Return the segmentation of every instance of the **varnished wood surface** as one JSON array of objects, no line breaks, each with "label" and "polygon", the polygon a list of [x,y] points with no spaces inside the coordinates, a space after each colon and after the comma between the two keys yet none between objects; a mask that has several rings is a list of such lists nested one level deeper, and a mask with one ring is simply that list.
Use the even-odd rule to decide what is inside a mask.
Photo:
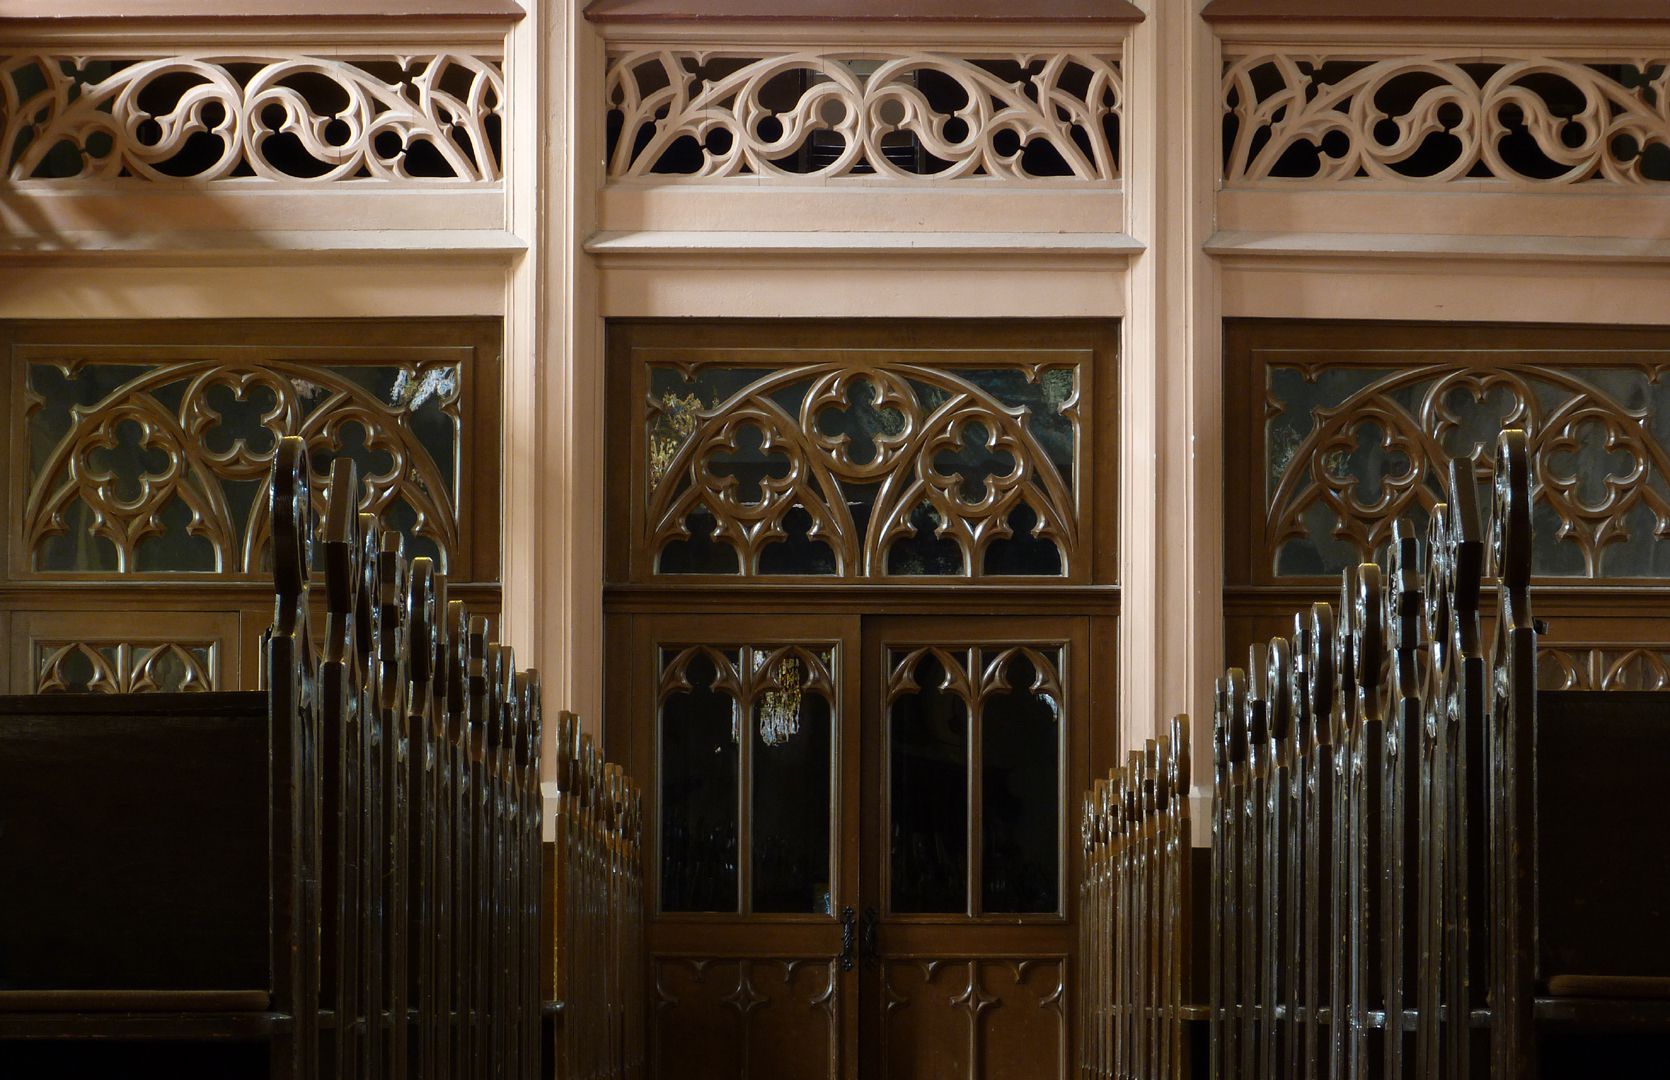
[{"label": "varnished wood surface", "polygon": [[1127,0],[1038,0],[1020,5],[999,0],[901,0],[791,0],[777,3],[770,0],[594,0],[585,7],[585,17],[598,23],[760,22],[808,21],[817,22],[989,22],[1106,23],[1122,24],[1142,21],[1143,12]]},{"label": "varnished wood surface", "polygon": [[[1101,705],[1113,697],[1117,651],[1117,325],[1111,321],[905,320],[624,320],[610,323],[606,623],[608,745],[645,783],[650,908],[647,946],[658,1076],[696,1076],[1045,1078],[1069,1068],[1077,1028],[1073,1009],[1079,851],[1073,815],[1060,807],[1068,836],[1059,911],[1025,916],[986,914],[891,915],[887,910],[886,695],[885,644],[1047,641],[1067,644],[1061,792],[1075,791],[1116,756],[1118,736]],[[837,359],[851,367],[950,361],[976,350],[993,366],[1032,361],[1079,361],[1088,371],[1079,407],[1083,470],[1077,473],[1078,540],[1065,577],[942,578],[686,576],[654,573],[643,509],[643,365],[693,359],[791,365]],[[718,645],[818,642],[836,648],[840,694],[832,794],[806,793],[832,802],[832,910],[798,915],[657,912],[660,648],[704,642]],[[738,850],[746,853],[749,826],[743,817]],[[840,962],[850,935],[852,970]],[[978,808],[977,777],[968,804]]]},{"label": "varnished wood surface", "polygon": [[1202,13],[1209,22],[1359,21],[1444,23],[1490,21],[1515,22],[1629,23],[1670,21],[1670,7],[1656,0],[1425,0],[1211,0]]},{"label": "varnished wood surface", "polygon": [[400,19],[427,20],[479,20],[510,23],[521,19],[526,11],[513,0],[313,0],[95,0],[0,0],[0,22],[15,20],[63,22],[120,20],[125,22],[158,20],[223,19],[262,20],[295,19],[342,21]]},{"label": "varnished wood surface", "polygon": [[261,988],[268,983],[267,897],[267,696],[251,692],[213,695],[148,695],[145,701],[83,696],[0,698],[0,860],[14,884],[0,892],[0,985],[9,990],[235,990]]},{"label": "varnished wood surface", "polygon": [[133,989],[119,990],[51,990],[0,990],[0,1013],[71,1013],[86,1012],[109,1013],[198,1013],[261,1012],[270,1005],[270,995],[264,990],[164,990]]}]

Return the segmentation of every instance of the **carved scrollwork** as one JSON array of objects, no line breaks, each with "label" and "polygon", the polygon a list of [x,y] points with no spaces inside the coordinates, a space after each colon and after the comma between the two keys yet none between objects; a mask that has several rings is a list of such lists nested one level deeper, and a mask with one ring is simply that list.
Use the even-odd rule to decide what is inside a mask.
[{"label": "carved scrollwork", "polygon": [[[765,372],[697,365],[654,369],[646,413],[649,545],[660,573],[822,574],[850,577],[1069,573],[1078,540],[1077,473],[1079,433],[1077,372],[1071,367],[964,370],[903,363],[868,366],[819,363]],[[798,554],[785,561],[770,549],[798,546]]]},{"label": "carved scrollwork", "polygon": [[233,52],[225,55],[177,55],[109,59],[31,54],[0,57],[0,126],[6,173],[12,180],[136,178],[153,181],[216,181],[241,177],[325,183],[356,178],[400,182],[434,178],[488,183],[499,179],[499,133],[505,90],[499,59],[450,53],[362,58]]},{"label": "carved scrollwork", "polygon": [[1306,365],[1271,365],[1265,447],[1268,496],[1265,527],[1267,563],[1278,576],[1315,576],[1371,559],[1400,517],[1423,521],[1442,500],[1445,461],[1462,460],[1480,486],[1491,480],[1490,447],[1497,429],[1524,428],[1538,478],[1532,498],[1554,522],[1537,532],[1537,573],[1552,576],[1663,576],[1654,550],[1670,536],[1670,449],[1659,439],[1653,421],[1664,386],[1659,365],[1612,368],[1511,362],[1487,369],[1440,362],[1393,370]]},{"label": "carved scrollwork", "polygon": [[439,557],[443,569],[459,544],[458,495],[453,458],[460,418],[459,372],[455,364],[418,364],[392,370],[392,389],[358,369],[278,361],[191,361],[156,365],[66,360],[30,364],[23,414],[32,450],[30,481],[19,528],[35,571],[136,573],[194,571],[235,576],[259,575],[271,537],[265,486],[280,438],[300,435],[320,470],[334,457],[348,455],[366,463],[361,510],[402,528]]},{"label": "carved scrollwork", "polygon": [[35,644],[36,693],[87,692],[117,694],[151,692],[203,692],[217,690],[215,654],[220,645],[212,641],[145,642],[106,640],[81,640],[73,641],[40,641]]},{"label": "carved scrollwork", "polygon": [[1483,179],[1544,187],[1589,183],[1635,186],[1670,180],[1665,154],[1670,148],[1670,67],[1662,58],[1640,58],[1624,63],[1495,51],[1462,55],[1442,53],[1380,57],[1263,53],[1230,59],[1221,85],[1227,126],[1223,177],[1228,184],[1295,182],[1434,184]]},{"label": "carved scrollwork", "polygon": [[613,178],[849,177],[866,174],[895,179],[961,179],[978,177],[1027,182],[1046,176],[1107,185],[1118,181],[1118,123],[1124,92],[1116,57],[1086,52],[1016,53],[988,57],[905,50],[693,50],[669,47],[633,49],[611,55],[606,81],[611,133],[608,174]]}]

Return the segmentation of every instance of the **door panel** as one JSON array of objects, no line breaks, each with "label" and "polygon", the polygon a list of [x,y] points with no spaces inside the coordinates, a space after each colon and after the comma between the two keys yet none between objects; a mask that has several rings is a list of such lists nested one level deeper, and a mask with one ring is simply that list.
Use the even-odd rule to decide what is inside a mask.
[{"label": "door panel", "polygon": [[647,795],[652,903],[648,933],[655,1055],[660,1076],[831,1079],[857,1077],[856,940],[842,964],[859,900],[857,824],[859,675],[858,621],[849,617],[644,616],[634,621],[634,758],[655,762]]},{"label": "door panel", "polygon": [[1088,620],[1076,617],[953,618],[872,618],[865,621],[864,805],[881,811],[867,816],[863,855],[866,928],[863,1042],[867,1075],[897,1080],[1064,1076],[1070,1031],[1064,991],[1076,917],[1067,885],[1076,873],[1076,845],[1069,844],[1064,792],[1087,780],[1088,647]]}]

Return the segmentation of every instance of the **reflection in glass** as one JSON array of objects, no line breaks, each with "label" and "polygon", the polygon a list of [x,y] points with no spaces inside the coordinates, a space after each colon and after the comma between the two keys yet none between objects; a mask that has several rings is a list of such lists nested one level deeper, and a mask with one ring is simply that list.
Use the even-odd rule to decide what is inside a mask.
[{"label": "reflection in glass", "polygon": [[[891,911],[902,913],[961,913],[967,910],[968,824],[967,787],[969,751],[967,706],[961,698],[945,691],[946,670],[933,653],[923,653],[914,671],[915,690],[895,697],[889,709],[889,735],[891,820],[889,824]],[[894,650],[888,668],[895,670],[908,654]]]},{"label": "reflection in glass", "polygon": [[[1045,913],[1058,911],[1059,894],[1061,706],[1051,689],[1032,689],[1039,672],[1025,656],[1011,659],[1005,672],[1010,689],[985,698],[981,712],[982,822],[982,911],[989,913]],[[1058,664],[1059,650],[1040,650],[1050,662]],[[995,660],[995,650],[983,651],[982,664]]]},{"label": "reflection in glass", "polygon": [[[752,907],[755,912],[826,913],[832,912],[830,842],[832,731],[830,704],[821,693],[800,694],[798,730],[776,744],[758,736],[752,743],[751,837],[752,841]],[[765,731],[764,702],[756,705],[756,733]]]},{"label": "reflection in glass", "polygon": [[[694,652],[683,673],[690,687],[673,691],[661,706],[660,740],[661,744],[661,910],[672,912],[733,912],[738,910],[738,743],[733,738],[735,701],[727,694],[714,691],[715,667],[708,655]],[[675,660],[677,653],[663,650],[663,667]],[[734,650],[724,654],[733,668],[738,661]]]}]

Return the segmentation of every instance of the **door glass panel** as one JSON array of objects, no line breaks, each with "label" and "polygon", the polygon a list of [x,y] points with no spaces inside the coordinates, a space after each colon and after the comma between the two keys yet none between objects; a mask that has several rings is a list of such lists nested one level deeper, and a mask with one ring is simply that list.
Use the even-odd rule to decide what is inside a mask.
[{"label": "door glass panel", "polygon": [[969,690],[965,649],[955,653],[937,648],[889,652],[889,761],[891,820],[889,824],[891,911],[902,913],[964,913],[967,909],[968,807],[967,803]]},{"label": "door glass panel", "polygon": [[[832,738],[830,702],[820,694],[803,692],[798,674],[794,677],[795,689],[756,703],[756,735],[752,747],[753,779],[752,804],[752,907],[755,912],[832,914],[830,830]],[[792,709],[798,716],[798,729],[774,742],[765,735],[773,728],[768,715],[773,708],[783,708],[792,693]],[[798,671],[799,661],[790,659],[785,666]]]},{"label": "door glass panel", "polygon": [[1059,909],[1061,703],[1063,698],[1058,676],[1061,649],[982,649],[983,682],[994,691],[983,700],[981,712],[982,826],[982,911],[986,913],[1052,913]]},{"label": "door glass panel", "polygon": [[738,798],[740,707],[729,689],[737,686],[738,651],[696,647],[680,651],[662,650],[660,730],[661,908],[670,912],[734,912],[738,910]]}]

